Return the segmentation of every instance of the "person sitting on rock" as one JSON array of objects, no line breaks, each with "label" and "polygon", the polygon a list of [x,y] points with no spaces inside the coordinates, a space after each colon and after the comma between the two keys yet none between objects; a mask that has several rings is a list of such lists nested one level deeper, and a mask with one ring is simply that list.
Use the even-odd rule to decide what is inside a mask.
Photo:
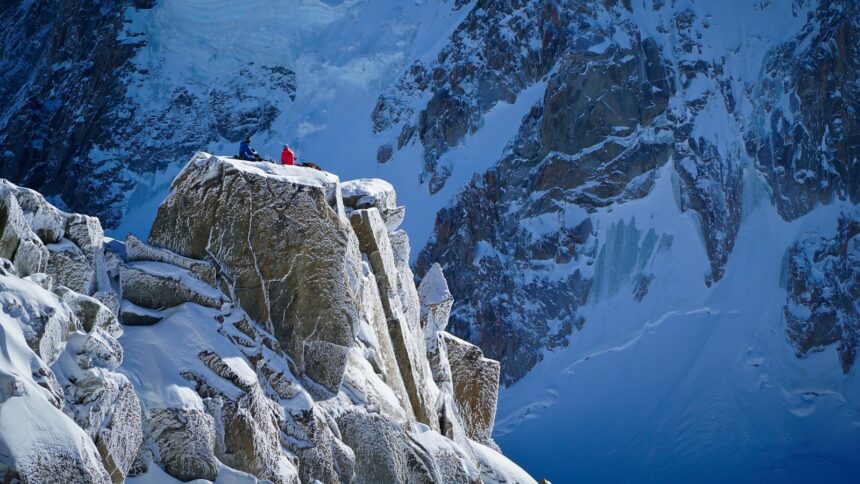
[{"label": "person sitting on rock", "polygon": [[242,160],[251,161],[262,161],[262,157],[250,146],[251,140],[251,136],[246,136],[244,140],[240,144],[240,148],[238,158]]},{"label": "person sitting on rock", "polygon": [[283,150],[281,154],[281,161],[282,165],[289,165],[291,166],[295,164],[295,154],[290,148],[288,144],[285,144]]}]

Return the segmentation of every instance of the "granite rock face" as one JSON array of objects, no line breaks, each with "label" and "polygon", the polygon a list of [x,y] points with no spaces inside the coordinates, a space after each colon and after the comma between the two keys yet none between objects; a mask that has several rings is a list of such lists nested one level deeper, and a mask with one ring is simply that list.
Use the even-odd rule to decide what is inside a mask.
[{"label": "granite rock face", "polygon": [[[390,133],[395,139],[391,142],[399,149],[412,142],[421,142],[424,154],[424,177],[431,192],[435,193],[443,187],[451,172],[451,166],[438,163],[440,157],[478,127],[483,115],[500,102],[513,102],[518,93],[547,74],[567,47],[568,37],[564,33],[567,25],[580,12],[592,8],[585,3],[576,6],[571,2],[516,2],[492,0],[477,2],[451,36],[448,43],[431,63],[415,62],[390,91],[380,96],[372,116],[374,130],[378,133]],[[425,106],[418,111],[413,105],[412,99],[430,96]]]},{"label": "granite rock face", "polygon": [[402,278],[397,265],[385,225],[377,209],[372,208],[354,211],[350,217],[353,227],[360,242],[362,253],[367,254],[378,285],[396,359],[415,415],[418,420],[438,430],[438,420],[435,416],[435,409],[438,396],[438,389],[434,384],[423,339],[417,334],[420,330],[414,308],[414,284],[410,278]]},{"label": "granite rock face", "polygon": [[[330,391],[337,391],[346,363],[347,348],[353,344],[353,328],[359,317],[357,282],[360,276],[358,244],[342,214],[336,178],[305,168],[296,168],[296,183],[284,183],[262,172],[266,167],[249,163],[225,163],[214,157],[199,154],[174,182],[170,195],[160,208],[150,235],[150,243],[193,259],[212,258],[228,288],[227,292],[254,320],[263,322],[277,337],[299,368]],[[318,304],[323,299],[330,304]]]},{"label": "granite rock face", "polygon": [[[592,281],[576,268],[560,278],[544,276],[556,263],[579,267],[594,261],[596,248],[589,212],[608,205],[637,199],[647,194],[653,185],[658,168],[667,162],[674,150],[671,131],[664,126],[672,85],[656,44],[645,40],[627,49],[611,45],[600,55],[572,52],[561,61],[557,74],[549,81],[544,102],[534,107],[525,119],[511,150],[494,169],[474,178],[456,198],[454,204],[438,213],[434,238],[418,257],[417,270],[420,275],[429,269],[430,261],[438,261],[448,272],[451,289],[456,298],[450,331],[476,343],[505,366],[503,381],[508,384],[523,376],[539,359],[540,348],[561,346],[574,327],[583,325],[575,312],[588,298]],[[485,293],[507,293],[507,298],[485,298]],[[538,274],[527,282],[520,280],[524,272]],[[552,331],[546,321],[559,322]]]},{"label": "granite rock face", "polygon": [[485,444],[492,444],[492,433],[495,417],[499,385],[500,368],[498,362],[484,357],[480,349],[469,343],[443,332],[441,337],[444,342],[450,367],[455,400],[467,434],[472,439]]},{"label": "granite rock face", "polygon": [[753,156],[773,191],[773,201],[784,218],[792,220],[809,212],[818,205],[838,200],[849,200],[855,204],[860,203],[860,166],[855,162],[860,156],[860,130],[857,113],[860,108],[860,87],[857,83],[857,73],[860,68],[860,6],[855,2],[820,2],[799,34],[794,39],[770,51],[762,66],[763,76],[758,85],[748,87],[756,109],[744,137],[748,153]]}]

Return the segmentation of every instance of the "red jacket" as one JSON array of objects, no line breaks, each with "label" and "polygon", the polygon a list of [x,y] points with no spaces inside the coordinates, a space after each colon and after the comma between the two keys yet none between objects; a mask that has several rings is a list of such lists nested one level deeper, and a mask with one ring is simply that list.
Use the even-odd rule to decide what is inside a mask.
[{"label": "red jacket", "polygon": [[295,155],[293,151],[288,147],[284,147],[284,148],[281,154],[281,159],[282,165],[294,165],[295,159]]}]

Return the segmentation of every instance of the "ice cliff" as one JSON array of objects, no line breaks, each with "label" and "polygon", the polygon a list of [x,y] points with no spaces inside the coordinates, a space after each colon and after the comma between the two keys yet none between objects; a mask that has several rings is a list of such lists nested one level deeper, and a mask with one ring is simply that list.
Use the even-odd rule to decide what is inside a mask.
[{"label": "ice cliff", "polygon": [[97,218],[60,212],[37,193],[0,180],[0,323],[2,327],[0,366],[0,473],[6,481],[39,482],[157,482],[200,479],[236,482],[534,482],[501,454],[491,438],[499,383],[499,366],[474,346],[444,332],[453,301],[439,266],[435,266],[417,289],[409,264],[409,240],[398,227],[405,213],[389,183],[366,179],[341,183],[336,176],[309,168],[250,163],[197,153],[176,178],[158,212],[148,242],[131,235],[123,242],[105,238]]}]

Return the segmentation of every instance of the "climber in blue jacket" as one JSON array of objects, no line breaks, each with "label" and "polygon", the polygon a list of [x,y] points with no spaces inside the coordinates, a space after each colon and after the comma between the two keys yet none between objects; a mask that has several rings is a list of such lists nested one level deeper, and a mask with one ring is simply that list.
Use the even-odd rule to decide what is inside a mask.
[{"label": "climber in blue jacket", "polygon": [[250,146],[251,140],[251,136],[246,136],[244,140],[240,142],[240,146],[238,158],[243,160],[252,161],[262,161],[262,157]]}]

